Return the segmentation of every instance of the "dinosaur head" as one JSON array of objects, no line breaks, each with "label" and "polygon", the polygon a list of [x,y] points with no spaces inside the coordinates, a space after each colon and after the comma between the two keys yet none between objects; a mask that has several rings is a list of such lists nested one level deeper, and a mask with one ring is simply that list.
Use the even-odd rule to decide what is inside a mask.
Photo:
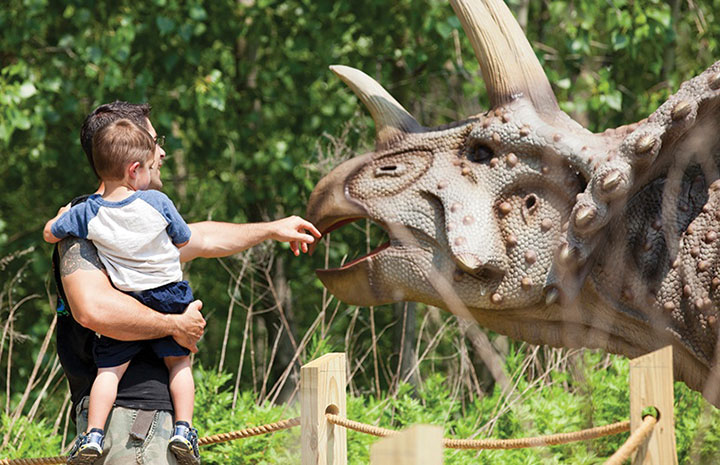
[{"label": "dinosaur head", "polygon": [[369,254],[338,268],[318,271],[319,277],[333,294],[350,304],[373,305],[404,300],[420,301],[448,308],[458,313],[533,307],[557,298],[557,288],[548,277],[577,194],[583,190],[590,175],[589,154],[597,151],[603,142],[560,111],[545,74],[517,23],[502,2],[456,2],[452,3],[471,39],[482,68],[493,108],[488,111],[452,124],[433,128],[423,127],[379,84],[359,70],[343,66],[330,67],[354,91],[369,110],[376,123],[376,150],[345,162],[320,181],[309,201],[308,216],[326,233],[353,221],[368,218],[387,231],[390,240]]},{"label": "dinosaur head", "polygon": [[[669,344],[675,346],[675,374],[690,386],[701,391],[714,370],[720,373],[718,334],[720,315],[720,180],[720,61],[689,81],[645,120],[596,134],[589,132],[560,110],[547,78],[523,33],[502,0],[450,0],[478,58],[491,104],[490,110],[449,125],[434,128],[421,126],[382,86],[357,69],[341,66],[331,67],[368,108],[376,124],[376,150],[344,162],[319,182],[310,199],[307,216],[325,233],[364,217],[385,228],[391,240],[367,255],[336,269],[318,270],[319,277],[332,293],[347,303],[367,306],[404,300],[425,302],[473,319],[488,328],[527,342],[563,346],[600,348],[633,357]],[[704,396],[720,407],[719,388]]]}]

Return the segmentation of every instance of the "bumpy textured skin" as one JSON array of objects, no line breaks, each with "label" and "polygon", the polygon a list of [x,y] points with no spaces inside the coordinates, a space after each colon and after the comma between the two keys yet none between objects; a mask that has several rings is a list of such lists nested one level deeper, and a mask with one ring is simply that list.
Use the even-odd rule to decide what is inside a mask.
[{"label": "bumpy textured skin", "polygon": [[349,160],[320,181],[310,200],[307,216],[326,232],[342,222],[367,217],[389,232],[390,246],[341,268],[317,271],[326,286],[340,299],[352,304],[373,305],[403,300],[426,302],[474,319],[486,327],[518,339],[555,346],[600,348],[633,357],[669,344],[675,347],[675,375],[720,407],[717,375],[718,307],[720,300],[720,173],[720,61],[684,85],[646,120],[593,135],[563,114],[548,117],[521,96],[492,110],[445,127],[416,129],[379,142],[376,151]]}]

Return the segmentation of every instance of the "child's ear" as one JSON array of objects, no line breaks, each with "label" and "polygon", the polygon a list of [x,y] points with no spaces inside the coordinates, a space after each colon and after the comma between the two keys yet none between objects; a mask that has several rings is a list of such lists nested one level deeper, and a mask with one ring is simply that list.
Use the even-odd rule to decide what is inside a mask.
[{"label": "child's ear", "polygon": [[135,161],[130,165],[129,165],[127,169],[128,174],[132,180],[133,179],[137,176],[137,169],[141,166],[140,162]]}]

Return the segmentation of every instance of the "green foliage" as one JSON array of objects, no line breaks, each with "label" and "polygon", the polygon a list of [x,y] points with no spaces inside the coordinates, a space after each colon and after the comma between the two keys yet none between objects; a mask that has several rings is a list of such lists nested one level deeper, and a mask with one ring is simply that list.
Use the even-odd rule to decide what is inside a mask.
[{"label": "green foliage", "polygon": [[[347,397],[347,418],[391,429],[403,429],[417,423],[443,425],[444,437],[465,438],[519,438],[573,431],[628,419],[628,363],[626,359],[592,351],[574,352],[566,359],[565,352],[557,351],[555,355],[568,362],[566,369],[557,369],[535,378],[520,370],[530,351],[516,350],[517,356],[507,358],[506,372],[516,374],[511,381],[515,387],[512,393],[504,392],[498,387],[485,397],[463,404],[445,376],[435,373],[425,380],[420,390],[403,383],[394,394],[387,393],[381,398],[363,395]],[[253,392],[246,391],[240,394],[233,409],[233,393],[227,386],[233,375],[195,366],[194,373],[196,384],[196,402],[194,422],[202,436],[235,431],[298,416],[298,407],[257,405]],[[556,446],[511,450],[466,451],[449,449],[445,451],[445,463],[456,465],[471,464],[602,464],[626,440],[627,433],[588,441]],[[712,464],[720,458],[720,413],[681,383],[675,383],[676,431],[680,464]],[[202,447],[203,463],[287,464],[298,463],[300,451],[300,429],[294,429]],[[59,455],[61,436],[48,434],[50,426],[46,420],[32,421],[21,418],[10,431],[11,435],[23,434],[23,442],[2,450],[0,458],[19,458]],[[378,438],[348,430],[348,458],[351,465],[368,464],[369,448]],[[2,418],[3,431],[8,431],[10,420],[5,414]]]},{"label": "green foliage", "polygon": [[60,455],[61,443],[62,437],[56,434],[48,434],[54,429],[48,420],[31,421],[24,417],[20,417],[11,430],[12,418],[3,412],[0,412],[0,423],[3,436],[8,434],[12,437],[20,437],[20,441],[11,443],[0,451],[0,459],[5,458],[27,458],[44,457]]},{"label": "green foliage", "polygon": [[[244,392],[238,397],[236,407],[232,410],[233,392],[227,389],[227,383],[233,375],[225,373],[218,374],[216,370],[206,370],[201,367],[195,367],[194,374],[196,381],[196,404],[194,422],[201,436],[208,436],[220,433],[225,433],[270,423],[300,415],[297,411],[282,406],[256,405],[253,392]],[[203,463],[212,464],[241,463],[257,464],[292,463],[299,454],[299,429],[295,428],[273,434],[256,436],[250,438],[208,446],[201,450]]]}]

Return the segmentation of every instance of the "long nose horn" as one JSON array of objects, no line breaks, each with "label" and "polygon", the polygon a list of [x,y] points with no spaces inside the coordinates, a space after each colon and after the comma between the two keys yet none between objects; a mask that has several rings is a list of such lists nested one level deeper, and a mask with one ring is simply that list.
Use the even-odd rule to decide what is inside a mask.
[{"label": "long nose horn", "polygon": [[524,33],[503,0],[449,0],[461,23],[472,45],[480,66],[492,106],[497,107],[522,96],[530,99],[538,112],[549,116],[561,111],[548,80]]},{"label": "long nose horn", "polygon": [[346,83],[369,110],[376,125],[376,143],[378,147],[386,145],[392,141],[409,133],[418,132],[423,129],[411,114],[405,109],[376,81],[361,71],[351,67],[339,65],[334,65],[329,68]]}]

